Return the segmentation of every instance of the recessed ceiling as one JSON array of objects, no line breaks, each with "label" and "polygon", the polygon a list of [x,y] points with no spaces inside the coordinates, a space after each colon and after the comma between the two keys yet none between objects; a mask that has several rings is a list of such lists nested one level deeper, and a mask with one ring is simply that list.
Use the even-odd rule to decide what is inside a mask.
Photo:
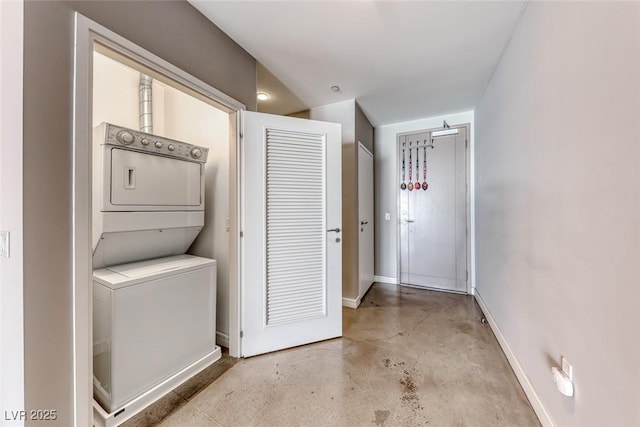
[{"label": "recessed ceiling", "polygon": [[[525,1],[483,2],[367,1],[221,1],[189,0],[193,5],[253,56],[306,106],[313,107],[355,98],[375,126],[471,109],[475,106],[491,76],[524,8]],[[330,91],[333,84],[341,87],[339,92]]]}]

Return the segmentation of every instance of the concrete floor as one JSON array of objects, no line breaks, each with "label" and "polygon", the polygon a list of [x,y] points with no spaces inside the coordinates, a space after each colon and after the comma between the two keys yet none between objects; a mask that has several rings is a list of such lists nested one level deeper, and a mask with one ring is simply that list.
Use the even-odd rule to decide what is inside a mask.
[{"label": "concrete floor", "polygon": [[219,360],[162,397],[144,410],[122,424],[121,427],[151,427],[159,425],[162,421],[190,401],[197,394],[212,383],[235,364],[239,360],[229,356],[227,350],[223,349],[221,360]]},{"label": "concrete floor", "polygon": [[343,338],[323,342],[238,361],[234,366],[162,422],[161,426],[343,426],[366,425],[397,426],[540,426],[537,419],[488,325],[480,323],[482,313],[472,297],[375,283],[358,310],[343,309]]}]

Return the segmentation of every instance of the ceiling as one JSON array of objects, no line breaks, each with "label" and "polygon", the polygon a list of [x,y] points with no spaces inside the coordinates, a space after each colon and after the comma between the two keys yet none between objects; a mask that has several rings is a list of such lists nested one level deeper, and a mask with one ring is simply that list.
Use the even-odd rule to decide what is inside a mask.
[{"label": "ceiling", "polygon": [[[375,126],[411,120],[472,109],[480,98],[516,25],[525,4],[524,0],[494,2],[477,1],[451,2],[409,1],[224,1],[188,0],[201,12],[258,60],[265,76],[276,82],[274,86],[259,77],[259,85],[263,89],[279,86],[283,94],[272,101],[284,100],[278,107],[279,114],[289,114],[307,108],[355,98]],[[339,93],[329,90],[334,85],[341,87]]]},{"label": "ceiling", "polygon": [[257,100],[258,111],[268,113],[281,115],[285,115],[309,109],[309,105],[299,98],[291,91],[275,76],[259,62],[257,64],[257,93],[263,92],[269,95],[269,99],[265,101]]}]

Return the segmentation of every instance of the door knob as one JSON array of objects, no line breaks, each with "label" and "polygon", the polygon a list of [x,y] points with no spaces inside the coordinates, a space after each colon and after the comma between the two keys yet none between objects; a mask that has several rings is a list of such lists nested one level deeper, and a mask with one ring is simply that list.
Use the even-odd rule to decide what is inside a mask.
[{"label": "door knob", "polygon": [[415,221],[413,220],[406,219],[405,222],[408,223],[412,223]]},{"label": "door knob", "polygon": [[332,229],[328,229],[327,232],[334,232],[338,233],[342,230],[339,228],[334,228]]},{"label": "door knob", "polygon": [[360,223],[361,225],[365,225],[368,224],[368,221],[361,221]]}]

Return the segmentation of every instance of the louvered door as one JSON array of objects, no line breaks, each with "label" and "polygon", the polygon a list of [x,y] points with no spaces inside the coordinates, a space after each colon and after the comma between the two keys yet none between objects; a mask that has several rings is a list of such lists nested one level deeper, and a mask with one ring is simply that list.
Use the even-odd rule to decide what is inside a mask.
[{"label": "louvered door", "polygon": [[243,114],[242,163],[242,276],[242,327],[241,352],[245,357],[341,336],[342,332],[341,307],[341,128],[336,124],[249,112]]}]

